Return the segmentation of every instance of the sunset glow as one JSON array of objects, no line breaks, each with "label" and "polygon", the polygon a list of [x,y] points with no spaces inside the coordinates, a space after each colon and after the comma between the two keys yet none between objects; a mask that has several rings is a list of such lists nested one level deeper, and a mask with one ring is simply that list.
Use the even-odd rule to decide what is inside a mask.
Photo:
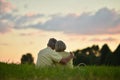
[{"label": "sunset glow", "polygon": [[103,44],[107,43],[112,51],[114,51],[120,43],[120,4],[119,6],[120,0],[70,0],[72,1],[66,0],[59,0],[61,1],[53,0],[4,0],[0,0],[0,61],[20,63],[20,59],[22,55],[28,53],[32,53],[36,63],[37,54],[40,50],[46,47],[48,42],[49,38],[53,37],[57,39],[58,40],[62,40],[66,43],[67,47],[67,51],[71,51],[88,47],[90,47],[93,45],[97,45],[101,48]]}]

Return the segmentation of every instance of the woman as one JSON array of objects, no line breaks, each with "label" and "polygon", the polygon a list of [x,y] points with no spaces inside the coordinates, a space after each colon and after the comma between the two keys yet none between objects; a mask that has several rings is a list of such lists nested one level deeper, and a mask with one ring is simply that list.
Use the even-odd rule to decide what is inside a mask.
[{"label": "woman", "polygon": [[[55,47],[55,51],[59,54],[64,58],[70,55],[70,53],[65,51],[66,47],[65,43],[62,41],[60,40],[56,42]],[[69,68],[73,68],[73,63],[72,58],[66,65],[62,65],[57,63],[56,65],[59,66],[68,67]]]}]

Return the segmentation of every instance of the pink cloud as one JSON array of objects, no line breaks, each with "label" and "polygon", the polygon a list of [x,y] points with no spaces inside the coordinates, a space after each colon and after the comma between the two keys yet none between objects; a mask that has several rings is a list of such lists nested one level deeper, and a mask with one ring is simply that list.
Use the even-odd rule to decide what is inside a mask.
[{"label": "pink cloud", "polygon": [[[39,22],[40,19],[43,18],[44,14],[41,14],[33,12],[29,12],[24,15],[19,15],[15,16],[15,15],[10,13],[1,16],[1,20],[5,20],[9,21],[7,23],[8,25],[9,23],[8,28],[3,26],[7,26],[6,24],[3,25],[3,22],[0,21],[2,24],[0,24],[0,33],[3,32],[5,32],[11,30],[10,28],[17,29],[26,29],[31,28],[39,30],[50,31],[58,31],[63,32],[67,34],[78,34],[78,35],[82,34],[86,35],[103,34],[119,34],[120,32],[120,14],[116,11],[113,9],[105,8],[101,8],[94,14],[88,13],[84,13],[80,15],[76,14],[70,14],[63,16],[59,15],[61,14],[56,15],[52,15],[50,19],[43,23]],[[14,27],[9,27],[9,26],[11,22],[14,24]],[[0,0],[3,3],[7,2],[4,0],[3,0]],[[3,9],[3,12],[5,12],[8,10]],[[10,11],[13,8],[9,8]],[[26,35],[26,34],[20,34],[22,35]],[[10,3],[8,4],[12,6]],[[3,6],[5,5],[1,5]]]},{"label": "pink cloud", "polygon": [[93,38],[89,40],[91,41],[95,42],[93,41],[97,42],[101,42],[102,40],[102,42],[106,41],[104,42],[109,41],[117,41],[117,39],[112,37],[109,37],[105,38],[101,38],[103,39],[97,38]]},{"label": "pink cloud", "polygon": [[61,31],[65,33],[70,33],[90,35],[91,34],[113,34],[120,33],[120,27],[119,29],[120,21],[120,14],[116,11],[113,9],[106,8],[102,8],[100,9],[94,14],[88,13],[84,13],[81,15],[69,14],[65,16],[59,16],[59,15],[51,18],[51,19],[47,21],[43,24],[39,23],[32,26],[34,28],[50,31]]},{"label": "pink cloud", "polygon": [[10,32],[12,29],[14,25],[13,24],[8,22],[9,21],[4,20],[0,20],[0,33],[4,34],[2,33]]},{"label": "pink cloud", "polygon": [[24,14],[29,17],[31,17],[36,15],[38,14],[34,12],[31,12]]},{"label": "pink cloud", "polygon": [[20,33],[20,36],[30,36],[34,35],[34,33]]},{"label": "pink cloud", "polygon": [[95,40],[95,42],[100,41],[98,42],[102,41],[102,40],[98,38],[94,38],[89,40],[94,42]]},{"label": "pink cloud", "polygon": [[108,28],[108,32],[113,33],[120,33],[120,23],[118,26],[117,25],[115,29],[114,27],[109,29]]},{"label": "pink cloud", "polygon": [[0,46],[8,46],[10,44],[6,43],[0,43]]},{"label": "pink cloud", "polygon": [[0,0],[0,13],[6,13],[12,11],[14,8],[14,6],[9,2],[5,0]]},{"label": "pink cloud", "polygon": [[103,41],[116,41],[118,39],[115,38],[110,37],[103,39]]}]

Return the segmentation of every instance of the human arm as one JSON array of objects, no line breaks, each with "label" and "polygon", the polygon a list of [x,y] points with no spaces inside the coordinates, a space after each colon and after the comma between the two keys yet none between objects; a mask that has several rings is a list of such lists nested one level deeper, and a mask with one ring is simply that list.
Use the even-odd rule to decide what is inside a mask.
[{"label": "human arm", "polygon": [[62,58],[59,63],[65,65],[73,58],[74,58],[74,54],[71,52],[70,51],[70,55],[65,58]]}]

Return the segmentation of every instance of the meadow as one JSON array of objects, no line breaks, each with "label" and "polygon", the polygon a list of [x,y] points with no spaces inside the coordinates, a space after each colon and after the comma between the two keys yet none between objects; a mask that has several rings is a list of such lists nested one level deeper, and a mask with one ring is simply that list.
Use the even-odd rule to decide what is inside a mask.
[{"label": "meadow", "polygon": [[120,80],[120,67],[106,66],[87,66],[75,67],[72,69],[65,68],[59,67],[49,67],[41,68],[37,68],[33,65],[28,65],[12,64],[4,63],[0,62],[0,80]]}]

